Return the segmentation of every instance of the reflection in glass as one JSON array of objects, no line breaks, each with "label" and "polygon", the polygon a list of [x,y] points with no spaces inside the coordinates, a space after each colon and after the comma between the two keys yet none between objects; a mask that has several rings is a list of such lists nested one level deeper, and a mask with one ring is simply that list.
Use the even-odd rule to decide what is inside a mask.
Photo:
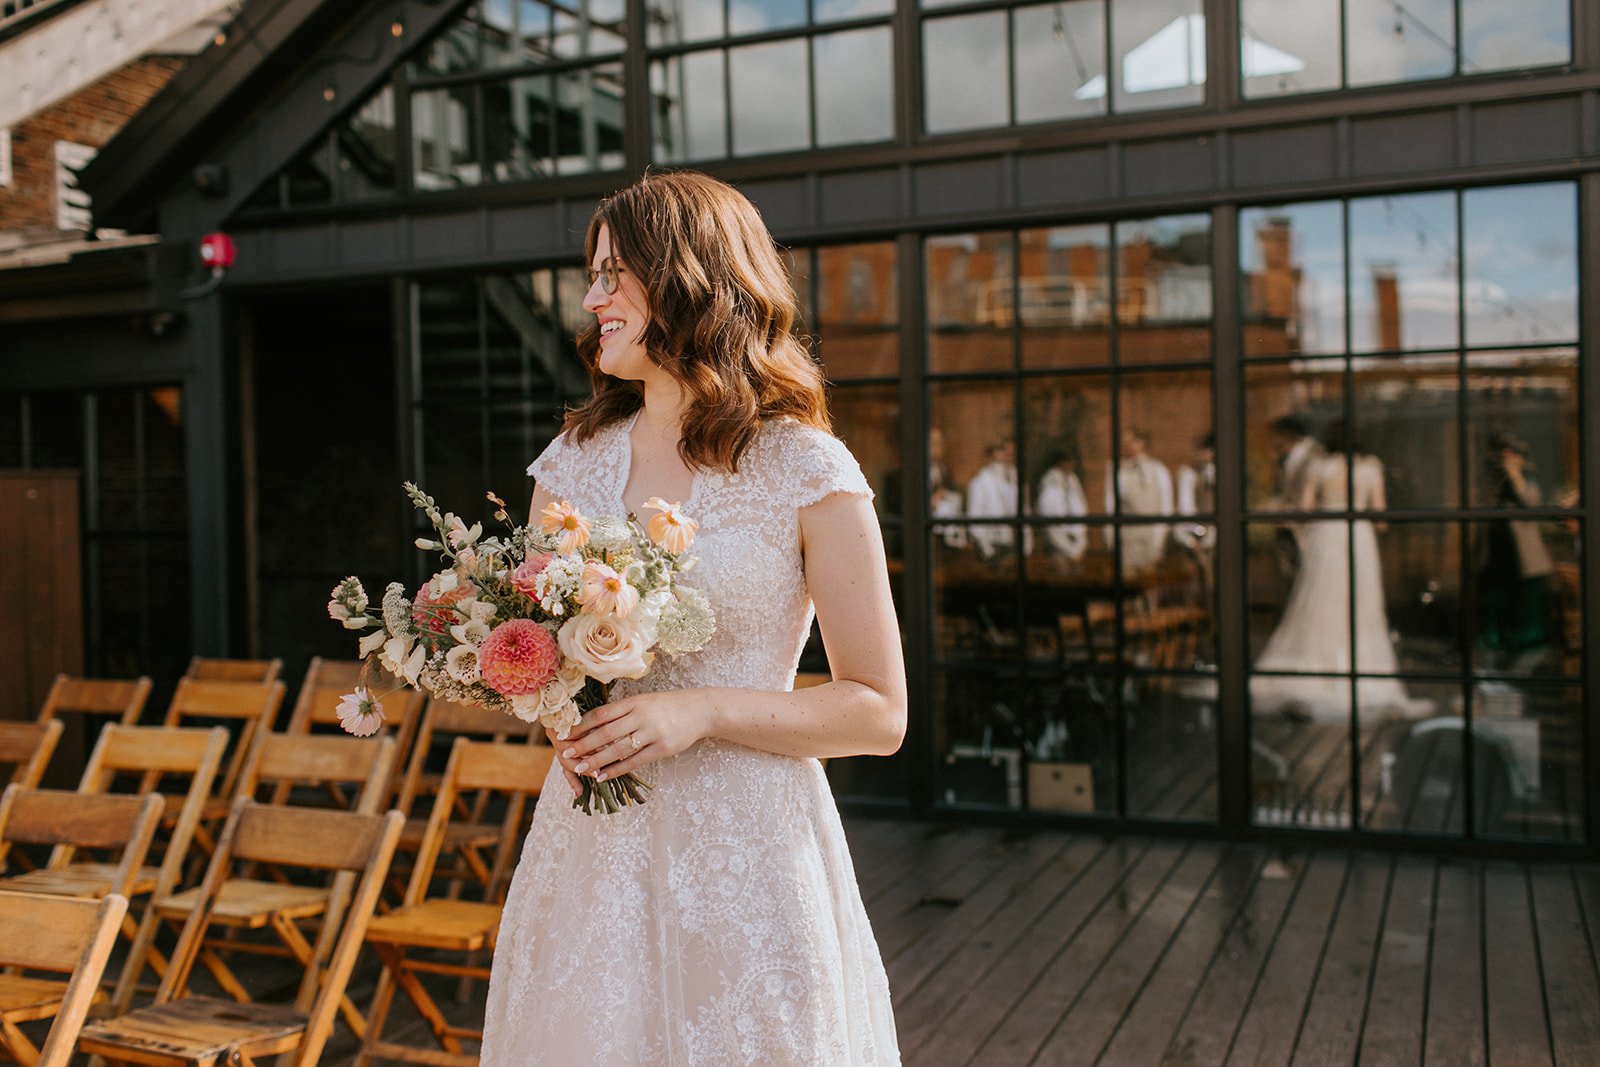
[{"label": "reflection in glass", "polygon": [[807,22],[806,0],[729,0],[729,31],[731,35],[751,34],[802,26]]},{"label": "reflection in glass", "polygon": [[490,67],[516,66],[549,58],[550,7],[538,0],[487,0],[482,5],[481,33],[484,65]]},{"label": "reflection in glass", "polygon": [[354,114],[335,127],[338,148],[339,196],[347,201],[392,193],[395,189],[398,154],[393,86],[386,85]]},{"label": "reflection in glass", "polygon": [[[936,383],[932,388],[932,403],[929,417],[930,437],[937,433],[948,485],[958,496],[959,512],[947,503],[945,518],[961,515],[974,519],[997,519],[1017,516],[1019,505],[1016,444],[1013,416],[1013,396],[1011,382]],[[984,564],[1002,566],[1016,551],[1015,531],[1007,524],[968,529],[966,538],[967,550]],[[1024,537],[1025,544],[1031,543],[1031,533]]]},{"label": "reflection in glass", "polygon": [[1353,86],[1450,76],[1455,70],[1455,19],[1454,0],[1409,0],[1403,5],[1391,0],[1345,0],[1345,50],[1348,68],[1347,84]]},{"label": "reflection in glass", "polygon": [[813,18],[816,23],[824,23],[889,14],[894,10],[894,0],[813,0]]},{"label": "reflection in glass", "polygon": [[[1256,826],[1348,830],[1351,822],[1351,758],[1348,719],[1337,722],[1316,721],[1290,714],[1257,714],[1252,718],[1251,739],[1252,796],[1256,799],[1251,819]],[[1348,680],[1307,678],[1302,680],[1307,685],[1320,681],[1330,686],[1343,683],[1348,693]]]},{"label": "reflection in glass", "polygon": [[[1023,429],[1031,513],[1043,518],[1108,514],[1110,510],[1107,486],[1111,455],[1111,409],[1109,380],[1103,376],[1077,376],[1030,379],[1023,394]],[[1061,548],[1058,538],[1039,544],[1039,551],[1055,553]]]},{"label": "reflection in glass", "polygon": [[[939,660],[981,663],[1019,659],[1022,648],[1016,623],[1017,585],[1015,567],[985,563],[969,548],[960,549],[935,541],[933,574],[936,650]],[[1010,531],[1010,526],[973,525],[967,531],[996,535]]]},{"label": "reflection in glass", "polygon": [[1012,17],[1015,93],[1014,122],[1024,123],[1098,115],[1105,113],[1104,72],[1105,39],[1104,6],[1099,0],[1065,0],[1061,2],[1015,8]]},{"label": "reflection in glass", "polygon": [[1567,182],[1470,190],[1463,193],[1464,263],[1467,343],[1472,346],[1575,341],[1578,334],[1577,202],[1575,185]]},{"label": "reflection in glass", "polygon": [[[1212,431],[1211,371],[1124,374],[1119,389],[1119,428],[1117,486],[1123,516],[1177,515],[1176,472],[1185,466],[1193,468],[1210,462],[1207,440]],[[1111,510],[1111,494],[1108,486],[1105,501],[1107,511]],[[1159,550],[1149,557],[1151,563],[1160,556]]]},{"label": "reflection in glass", "polygon": [[929,370],[936,373],[969,370],[1010,370],[1013,366],[1013,242],[1007,231],[928,237],[925,247],[929,328],[928,358]]},{"label": "reflection in glass", "polygon": [[1441,192],[1353,199],[1349,205],[1350,255],[1350,321],[1352,350],[1359,352],[1455,346],[1458,336],[1457,242],[1455,193]]},{"label": "reflection in glass", "polygon": [[902,489],[899,438],[899,399],[897,387],[892,385],[853,385],[830,390],[829,403],[835,432],[855,456],[874,491],[880,512],[887,518],[901,516]]},{"label": "reflection in glass", "polygon": [[[1454,672],[1461,668],[1461,631],[1462,608],[1460,526],[1454,523],[1393,522],[1376,524],[1377,555],[1380,562],[1381,584],[1358,581],[1355,592],[1358,627],[1370,616],[1386,620],[1398,665],[1387,655],[1381,642],[1357,643],[1356,669],[1365,674],[1391,673],[1395,671]],[[1393,707],[1367,700],[1364,694],[1362,716],[1379,716],[1407,709],[1405,704]],[[1413,704],[1412,711],[1428,711]]]},{"label": "reflection in glass", "polygon": [[[1437,709],[1437,716],[1415,723],[1363,709],[1359,712],[1360,762],[1360,814],[1362,826],[1373,829],[1456,835],[1462,834],[1465,804],[1459,721],[1463,693],[1459,683],[1408,683],[1411,691]],[[1481,779],[1490,766],[1481,759],[1475,770]]]},{"label": "reflection in glass", "polygon": [[[887,26],[841,33],[816,35],[812,44],[816,72],[816,131],[817,145],[823,147],[889,139],[894,133],[894,93],[891,31]],[[788,106],[802,111],[798,101],[791,98]]]},{"label": "reflection in glass", "polygon": [[839,381],[855,378],[897,375],[899,364],[897,276],[896,247],[891,241],[866,244],[822,247],[816,250],[818,269],[818,304],[816,324],[821,354],[830,380]]},{"label": "reflection in glass", "polygon": [[423,74],[449,74],[478,69],[480,44],[480,35],[471,8],[468,13],[434,38],[422,53],[419,66]]},{"label": "reflection in glass", "polygon": [[566,9],[565,5],[556,5],[551,50],[555,57],[565,59],[619,53],[625,49],[623,0],[582,0],[576,13]]},{"label": "reflection in glass", "polygon": [[1455,354],[1353,359],[1355,431],[1347,443],[1355,453],[1373,457],[1382,469],[1384,497],[1387,507],[1405,509],[1457,507],[1459,502],[1460,472],[1458,433],[1459,362]]},{"label": "reflection in glass", "polygon": [[1570,0],[1519,0],[1513,5],[1500,0],[1460,0],[1462,46],[1461,67],[1463,73],[1565,63],[1571,58]]},{"label": "reflection in glass", "polygon": [[1002,11],[930,20],[923,24],[924,116],[926,131],[933,133],[1002,125],[1008,122],[1006,14]]},{"label": "reflection in glass", "polygon": [[1343,352],[1345,344],[1343,205],[1336,201],[1241,210],[1239,227],[1246,355]]},{"label": "reflection in glass", "polygon": [[813,287],[814,273],[814,253],[812,249],[785,247],[780,245],[778,251],[786,266],[797,302],[798,312],[797,330],[802,333],[813,334],[816,328]]},{"label": "reflection in glass", "polygon": [[1163,675],[1139,675],[1126,686],[1123,713],[1128,733],[1128,815],[1169,820],[1210,821],[1217,819],[1216,721],[1212,699],[1195,695],[1194,679]]},{"label": "reflection in glass", "polygon": [[[1474,637],[1474,667],[1480,672],[1521,676],[1576,677],[1581,673],[1582,639],[1582,604],[1577,521],[1504,518],[1470,524],[1475,602],[1470,605],[1470,623]],[[1506,507],[1513,507],[1508,486]]]},{"label": "reflection in glass", "polygon": [[551,171],[551,80],[549,76],[540,75],[486,84],[483,88],[486,119],[486,144],[487,162],[496,181],[507,181],[549,175]]},{"label": "reflection in glass", "polygon": [[[1580,502],[1580,439],[1577,353],[1572,348],[1471,354],[1467,358],[1468,401],[1467,406],[1471,501],[1473,507],[1505,507],[1513,495],[1521,502],[1510,506],[1577,507]],[[1516,467],[1524,484],[1512,494],[1507,492],[1506,471]],[[1505,454],[1508,447],[1517,455]]]},{"label": "reflection in glass", "polygon": [[1254,98],[1340,88],[1340,0],[1240,0],[1241,33],[1240,58],[1245,97]]},{"label": "reflection in glass", "polygon": [[1117,752],[1112,702],[1117,688],[1112,678],[1080,671],[1047,669],[1030,672],[1024,715],[1024,748],[1026,755],[1026,802],[1030,810],[1066,814],[1115,814],[1117,806]]},{"label": "reflection in glass", "polygon": [[1110,360],[1109,320],[1109,228],[1101,224],[1023,230],[1020,235],[1020,275],[1017,294],[1020,305],[1022,357],[1025,369],[1108,364]]},{"label": "reflection in glass", "polygon": [[1325,450],[1318,435],[1333,421],[1344,418],[1344,360],[1324,359],[1282,364],[1248,366],[1245,371],[1245,434],[1246,450],[1245,495],[1247,508],[1265,511],[1298,511],[1310,470],[1307,463]]},{"label": "reflection in glass", "polygon": [[475,91],[471,85],[429,90],[415,90],[411,93],[414,183],[421,191],[476,185],[481,181],[481,167],[478,156],[476,115],[473,102]]},{"label": "reflection in glass", "polygon": [[940,762],[937,775],[939,799],[946,805],[1020,809],[1024,802],[1024,731],[1022,695],[1015,670],[994,670],[935,671],[934,691]]},{"label": "reflection in glass", "polygon": [[730,95],[732,104],[732,150],[734,155],[749,155],[803,148],[809,146],[808,109],[799,103],[810,98],[805,40],[790,40],[729,50]]},{"label": "reflection in glass", "polygon": [[623,165],[623,119],[622,74],[620,65],[605,64],[557,74],[554,79],[557,94],[555,115],[556,165],[558,173],[578,173],[617,168]]},{"label": "reflection in glass", "polygon": [[[1137,3],[1119,3],[1112,5],[1113,97],[1112,111],[1124,112],[1202,104],[1206,79],[1205,52],[1205,21],[1200,0],[1143,0]],[[1093,81],[1078,91],[1081,99],[1093,98]],[[1104,95],[1104,78],[1099,81],[1099,95]]]},{"label": "reflection in glass", "polygon": [[1122,328],[1117,351],[1119,363],[1183,361],[1210,361],[1212,312],[1209,215],[1199,214],[1175,216],[1118,224],[1115,231],[1118,244],[1117,315]]},{"label": "reflection in glass", "polygon": [[1477,830],[1483,836],[1575,841],[1584,840],[1585,759],[1582,747],[1584,708],[1581,690],[1577,687],[1527,685],[1490,688],[1494,683],[1480,682],[1474,689],[1473,734],[1489,765],[1489,773],[1477,775]]},{"label": "reflection in glass", "polygon": [[659,162],[678,162],[724,156],[727,152],[726,127],[727,118],[724,85],[724,55],[715,49],[657,61],[651,65],[652,105],[652,127],[655,140],[654,156]]},{"label": "reflection in glass", "polygon": [[717,0],[646,0],[647,40],[651,46],[677,44],[724,36],[724,4]]}]

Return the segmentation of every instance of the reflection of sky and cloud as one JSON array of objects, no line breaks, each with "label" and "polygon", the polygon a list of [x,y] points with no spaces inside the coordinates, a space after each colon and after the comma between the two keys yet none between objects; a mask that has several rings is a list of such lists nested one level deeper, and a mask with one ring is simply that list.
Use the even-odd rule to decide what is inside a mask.
[{"label": "reflection of sky and cloud", "polygon": [[[1372,351],[1397,347],[1409,349],[1452,346],[1456,344],[1458,300],[1454,193],[1443,192],[1356,200],[1349,203],[1351,343],[1352,351]],[[1385,278],[1393,277],[1398,292],[1398,339],[1384,336],[1377,293]]]},{"label": "reflection of sky and cloud", "polygon": [[1536,343],[1577,339],[1577,209],[1574,189],[1568,182],[1466,191],[1464,198],[1467,342],[1472,345]]}]

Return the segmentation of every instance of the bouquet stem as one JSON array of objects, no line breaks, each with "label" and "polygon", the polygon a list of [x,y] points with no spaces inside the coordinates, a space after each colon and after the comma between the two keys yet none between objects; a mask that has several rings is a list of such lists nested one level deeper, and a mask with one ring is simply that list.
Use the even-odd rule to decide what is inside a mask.
[{"label": "bouquet stem", "polygon": [[[602,782],[588,776],[580,776],[582,791],[573,801],[573,807],[592,815],[596,806],[602,814],[613,814],[628,806],[645,803],[645,793],[653,788],[646,782],[631,772]],[[578,707],[585,714],[609,702],[610,684],[590,679],[577,696]]]}]

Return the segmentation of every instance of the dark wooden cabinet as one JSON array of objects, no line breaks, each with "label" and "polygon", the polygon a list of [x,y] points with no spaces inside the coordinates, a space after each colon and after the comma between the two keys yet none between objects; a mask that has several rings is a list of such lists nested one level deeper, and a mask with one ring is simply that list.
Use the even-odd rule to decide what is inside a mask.
[{"label": "dark wooden cabinet", "polygon": [[84,674],[84,647],[79,472],[68,470],[0,470],[0,604],[4,604],[4,625],[0,627],[0,719],[31,719],[36,715],[56,673]]}]

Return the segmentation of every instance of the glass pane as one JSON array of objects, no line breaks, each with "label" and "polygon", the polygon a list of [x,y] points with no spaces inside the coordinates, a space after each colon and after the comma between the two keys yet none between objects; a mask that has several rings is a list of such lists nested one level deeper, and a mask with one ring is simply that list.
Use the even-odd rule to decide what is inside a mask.
[{"label": "glass pane", "polygon": [[481,180],[481,168],[478,158],[476,118],[473,100],[475,90],[471,85],[431,90],[414,90],[411,97],[412,104],[414,185],[421,191],[477,185]]},{"label": "glass pane", "polygon": [[[1029,477],[1029,512],[1043,518],[1105,514],[1111,512],[1107,488],[1111,460],[1110,419],[1110,384],[1104,376],[1076,376],[1030,379],[1024,391],[1024,440]],[[1062,546],[1046,542],[1036,549],[1049,555]]]},{"label": "glass pane", "polygon": [[733,35],[757,33],[806,25],[807,15],[807,0],[731,0],[729,11],[729,33]]},{"label": "glass pane", "polygon": [[1391,0],[1345,0],[1346,22],[1345,44],[1348,68],[1347,84],[1351,86],[1450,76],[1455,70],[1455,14],[1453,0],[1408,0],[1403,6]]},{"label": "glass pane", "polygon": [[1351,338],[1353,351],[1384,351],[1455,346],[1459,337],[1455,193],[1440,192],[1352,200],[1349,205]]},{"label": "glass pane", "polygon": [[1571,54],[1570,0],[1521,0],[1513,5],[1497,0],[1460,0],[1462,44],[1461,68],[1464,73],[1569,62]]},{"label": "glass pane", "polygon": [[1475,776],[1477,828],[1484,836],[1530,838],[1576,842],[1584,840],[1585,760],[1583,749],[1584,704],[1580,688],[1530,685],[1489,688],[1496,683],[1479,682],[1474,691],[1473,733],[1479,772]]},{"label": "glass pane", "polygon": [[1524,677],[1575,678],[1581,676],[1583,629],[1579,540],[1576,521],[1500,519],[1470,524],[1476,596],[1468,620],[1475,637],[1474,664],[1476,672]]},{"label": "glass pane", "polygon": [[[1131,679],[1125,689],[1123,713],[1126,724],[1128,751],[1128,815],[1175,820],[1214,821],[1217,817],[1216,719],[1212,700],[1194,696],[1192,680],[1181,676],[1143,675]],[[1175,639],[1173,635],[1164,634],[1150,639],[1158,644]]]},{"label": "glass pane", "polygon": [[35,469],[83,468],[85,464],[84,397],[81,393],[45,392],[27,396],[29,415],[31,466]]},{"label": "glass pane", "polygon": [[652,126],[655,139],[654,157],[663,163],[726,156],[726,102],[724,92],[724,58],[720,50],[694,53],[656,62],[651,67],[652,101]]},{"label": "glass pane", "polygon": [[[1420,722],[1395,716],[1363,704],[1359,713],[1361,801],[1361,824],[1368,828],[1434,834],[1461,834],[1464,804],[1459,722],[1462,694],[1459,684],[1406,682],[1411,698],[1434,710]],[[1476,769],[1481,773],[1488,765],[1482,761]]]},{"label": "glass pane", "polygon": [[1020,279],[1018,288],[1021,308],[1023,367],[1040,368],[1109,364],[1109,227],[1094,225],[1025,230],[1020,233]]},{"label": "glass pane", "polygon": [[[812,333],[816,327],[816,317],[813,304],[814,250],[804,248],[796,249],[779,246],[779,253],[788,268],[791,284],[796,297],[799,320],[796,327],[803,333]],[[826,359],[826,353],[819,353],[822,359]]]},{"label": "glass pane", "polygon": [[550,7],[538,0],[486,0],[483,5],[482,44],[484,65],[490,67],[517,66],[549,58]]},{"label": "glass pane", "polygon": [[1575,185],[1562,183],[1470,190],[1463,193],[1466,323],[1468,345],[1574,342],[1578,335],[1577,205]]},{"label": "glass pane", "polygon": [[1580,453],[1577,354],[1569,349],[1473,354],[1467,357],[1469,447],[1471,504],[1476,507],[1577,507],[1580,502]]},{"label": "glass pane", "polygon": [[899,355],[896,245],[888,241],[868,244],[823,247],[816,251],[819,276],[816,325],[821,353],[830,380],[897,375],[899,368]]},{"label": "glass pane", "polygon": [[[584,297],[589,286],[586,269],[582,267],[562,267],[555,272],[558,287],[557,296],[562,331],[569,344],[579,330],[593,320],[594,316],[583,307]],[[574,351],[572,358],[577,359]]]},{"label": "glass pane", "polygon": [[[1017,462],[1013,413],[1013,389],[1010,382],[964,382],[933,384],[929,424],[942,434],[949,474],[943,476],[953,491],[960,493],[959,512],[946,505],[950,517],[962,514],[974,519],[1012,517],[1018,513]],[[1013,554],[1015,547],[1013,532],[1008,525],[970,531],[971,547],[986,561]]]},{"label": "glass pane", "polygon": [[890,14],[894,11],[894,0],[813,0],[813,18],[816,23],[823,23]]},{"label": "glass pane", "polygon": [[1244,313],[1245,355],[1342,353],[1345,348],[1345,280],[1343,241],[1343,204],[1332,202],[1249,209],[1240,212],[1240,249]]},{"label": "glass pane", "polygon": [[23,413],[26,399],[22,394],[0,393],[0,468],[21,469],[25,467],[24,458],[26,447],[23,438]]},{"label": "glass pane", "polygon": [[807,102],[810,98],[805,41],[793,40],[733,49],[729,55],[734,155],[750,155],[804,148],[810,144]]},{"label": "glass pane", "polygon": [[937,778],[939,798],[945,805],[1019,809],[1023,806],[1023,745],[1026,739],[1023,727],[1021,689],[1014,671],[995,670],[981,671],[936,671],[934,685],[937,729],[942,740]]},{"label": "glass pane", "polygon": [[[1205,21],[1200,0],[1142,0],[1136,3],[1121,2],[1113,5],[1112,18],[1113,70],[1117,73],[1113,91],[1113,111],[1124,112],[1202,104],[1206,79],[1205,52]],[[1079,92],[1086,99],[1089,95],[1089,85]]]},{"label": "glass pane", "polygon": [[394,96],[391,86],[386,86],[336,129],[341,197],[347,201],[394,193],[399,155],[396,137]]},{"label": "glass pane", "polygon": [[1344,361],[1338,358],[1261,366],[1248,366],[1245,371],[1246,507],[1261,511],[1301,511],[1315,461],[1327,453],[1319,437],[1333,421],[1344,419]]},{"label": "glass pane", "polygon": [[[1388,674],[1397,671],[1454,672],[1461,668],[1461,632],[1462,608],[1460,527],[1454,523],[1368,523],[1357,520],[1353,530],[1358,563],[1355,591],[1357,638],[1356,667],[1363,674]],[[1362,692],[1363,707],[1373,712],[1413,718],[1436,711],[1394,690],[1387,694]]]},{"label": "glass pane", "polygon": [[447,74],[479,69],[480,36],[477,21],[477,7],[468,7],[464,16],[435,38],[423,52],[419,66],[423,74]]},{"label": "glass pane", "polygon": [[[1152,515],[1171,516],[1178,513],[1173,469],[1196,460],[1195,449],[1211,433],[1212,415],[1211,375],[1209,371],[1124,375],[1119,388],[1119,437],[1117,483],[1121,513],[1126,516]],[[1165,544],[1151,544],[1151,553],[1140,557],[1153,564],[1160,558]],[[1105,503],[1110,511],[1109,495]]]},{"label": "glass pane", "polygon": [[[485,411],[475,406],[432,406],[421,411],[421,455],[427,491],[446,507],[456,510],[483,499],[488,476],[484,434]],[[462,502],[452,506],[451,501]]]},{"label": "glass pane", "polygon": [[[1351,527],[1345,520],[1331,519],[1298,523],[1292,527],[1250,524],[1247,570],[1250,645],[1256,670],[1283,672],[1349,672],[1352,666],[1349,614]],[[1251,682],[1252,703],[1258,714],[1287,710],[1300,714],[1342,715],[1348,702],[1348,687],[1338,694],[1328,690],[1322,682],[1299,678],[1260,677]],[[1374,577],[1369,563],[1363,563],[1363,578]]]},{"label": "glass pane", "polygon": [[624,0],[580,0],[577,12],[568,11],[561,5],[556,5],[552,38],[552,51],[557,58],[577,58],[621,53],[625,47]]},{"label": "glass pane", "polygon": [[[1257,799],[1252,819],[1255,825],[1348,830],[1351,817],[1351,761],[1348,712],[1332,715],[1337,699],[1349,700],[1349,679],[1329,678],[1256,678],[1251,683],[1253,713],[1251,736],[1252,795]],[[1329,713],[1325,718],[1310,719],[1278,709],[1266,710],[1253,699],[1258,688],[1265,693],[1286,682],[1298,690],[1325,691]]]},{"label": "glass pane", "polygon": [[1015,57],[1015,120],[1018,124],[1104,114],[1106,106],[1104,87],[1105,57],[1104,4],[1099,0],[1067,0],[1063,2],[1016,8],[1012,20],[1013,53]]},{"label": "glass pane", "polygon": [[144,413],[138,393],[116,392],[97,395],[95,407],[95,437],[99,482],[91,488],[97,495],[100,525],[104,528],[120,530],[144,529],[151,517],[145,493],[144,471],[140,462],[143,440]]},{"label": "glass pane", "polygon": [[1241,31],[1240,56],[1244,93],[1248,99],[1340,88],[1340,59],[1339,0],[1240,0]]},{"label": "glass pane", "polygon": [[548,176],[552,173],[551,154],[551,78],[540,75],[484,85],[487,162],[496,181],[517,180]]},{"label": "glass pane", "polygon": [[1183,361],[1210,361],[1212,307],[1209,215],[1195,214],[1117,224],[1116,231],[1118,246],[1118,360],[1123,363]]},{"label": "glass pane", "polygon": [[469,281],[419,283],[416,288],[419,331],[417,340],[421,369],[420,395],[432,400],[447,397],[457,399],[478,398],[484,389],[480,347],[480,317],[477,285]]},{"label": "glass pane", "polygon": [[1350,449],[1358,458],[1356,470],[1366,472],[1366,493],[1358,493],[1358,510],[1445,508],[1459,507],[1460,470],[1458,424],[1458,357],[1451,355],[1353,359],[1355,433],[1346,433],[1343,418],[1330,423],[1323,443],[1334,453]]},{"label": "glass pane", "polygon": [[623,164],[623,87],[621,65],[605,64],[556,75],[556,164],[558,174],[581,173],[620,168]]},{"label": "glass pane", "polygon": [[710,39],[723,36],[724,0],[646,0],[647,38],[651,46],[666,45]]},{"label": "glass pane", "polygon": [[189,507],[186,486],[185,442],[180,389],[176,387],[163,387],[138,394],[143,410],[143,457],[145,493],[147,503],[146,524],[147,529],[182,530],[187,528]]},{"label": "glass pane", "polygon": [[830,390],[829,402],[835,431],[856,458],[876,495],[875,502],[880,514],[886,518],[902,518],[902,470],[899,445],[900,409],[898,390],[896,386],[857,385]]},{"label": "glass pane", "polygon": [[928,344],[929,371],[936,373],[969,370],[1010,370],[1014,365],[1012,325],[1013,317],[1013,246],[1010,232],[992,232],[931,237],[926,242],[927,298],[930,332]]},{"label": "glass pane", "polygon": [[[923,46],[925,129],[931,133],[1004,125],[1008,122],[1006,17],[1004,12],[985,13],[932,20],[923,24]],[[950,75],[956,70],[962,72],[958,78]]]},{"label": "glass pane", "polygon": [[818,35],[812,39],[816,74],[816,143],[822,147],[890,139],[894,133],[894,93],[891,31],[887,26],[844,33]]},{"label": "glass pane", "polygon": [[1115,814],[1117,790],[1117,753],[1112,705],[1117,687],[1112,678],[1075,671],[1053,671],[1031,674],[1027,692],[1025,732],[1027,805],[1030,810],[1071,814]]}]

